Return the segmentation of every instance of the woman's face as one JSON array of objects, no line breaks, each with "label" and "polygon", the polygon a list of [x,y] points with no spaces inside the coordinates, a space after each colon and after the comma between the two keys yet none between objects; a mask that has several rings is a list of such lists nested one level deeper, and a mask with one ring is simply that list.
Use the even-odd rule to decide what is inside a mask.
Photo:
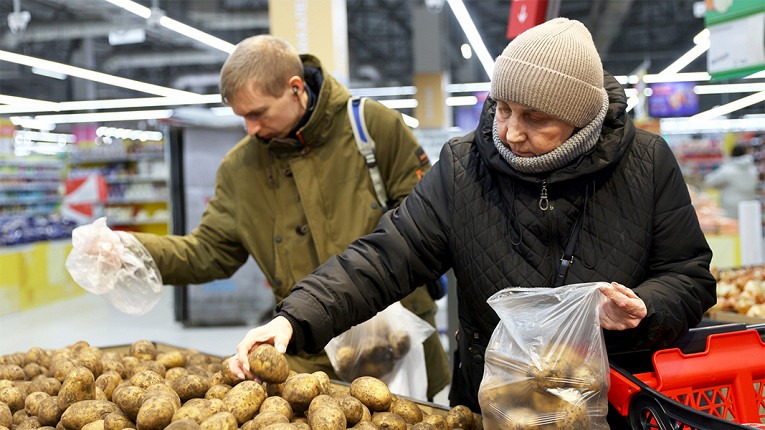
[{"label": "woman's face", "polygon": [[498,132],[501,142],[517,156],[522,157],[540,156],[553,150],[559,146],[573,134],[575,126],[537,110],[512,102],[497,101],[496,114]]}]

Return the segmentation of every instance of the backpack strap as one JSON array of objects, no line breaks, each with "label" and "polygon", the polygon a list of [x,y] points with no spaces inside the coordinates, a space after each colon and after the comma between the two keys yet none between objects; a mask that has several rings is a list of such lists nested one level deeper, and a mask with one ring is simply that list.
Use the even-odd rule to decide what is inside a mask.
[{"label": "backpack strap", "polygon": [[347,106],[349,118],[357,145],[360,152],[364,158],[372,180],[377,198],[383,209],[383,211],[387,211],[388,205],[388,198],[380,172],[376,162],[375,149],[375,142],[369,134],[367,128],[364,116],[364,105],[367,98],[361,97],[352,97],[348,99]]}]

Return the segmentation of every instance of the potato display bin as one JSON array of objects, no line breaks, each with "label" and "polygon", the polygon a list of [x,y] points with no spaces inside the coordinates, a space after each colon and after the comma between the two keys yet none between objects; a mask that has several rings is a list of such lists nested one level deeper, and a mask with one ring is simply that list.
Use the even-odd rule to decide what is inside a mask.
[{"label": "potato display bin", "polygon": [[685,337],[686,343],[677,347],[653,352],[650,358],[651,368],[632,373],[626,369],[633,364],[621,357],[612,357],[610,377],[609,403],[623,416],[627,418],[632,429],[684,429],[715,430],[765,428],[765,343],[763,339],[765,325],[745,326],[739,323],[693,330]]}]

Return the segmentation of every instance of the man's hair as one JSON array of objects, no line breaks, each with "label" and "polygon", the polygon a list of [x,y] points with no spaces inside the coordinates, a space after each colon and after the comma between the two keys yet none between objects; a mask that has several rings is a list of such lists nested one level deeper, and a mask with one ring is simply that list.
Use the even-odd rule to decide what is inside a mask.
[{"label": "man's hair", "polygon": [[224,102],[229,104],[239,90],[252,81],[255,81],[259,90],[268,95],[275,97],[281,96],[286,88],[287,80],[293,76],[298,76],[302,79],[304,74],[302,62],[298,53],[294,47],[284,40],[270,35],[256,35],[241,41],[227,59],[222,67],[220,77],[220,91]]}]

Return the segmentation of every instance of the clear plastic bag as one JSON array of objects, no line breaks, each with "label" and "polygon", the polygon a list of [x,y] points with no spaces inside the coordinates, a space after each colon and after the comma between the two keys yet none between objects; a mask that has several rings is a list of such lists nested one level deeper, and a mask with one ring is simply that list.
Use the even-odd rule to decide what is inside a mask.
[{"label": "clear plastic bag", "polygon": [[599,322],[599,313],[604,297],[598,289],[598,283],[570,284],[559,288],[509,288],[495,294],[487,301],[501,318],[486,348],[484,374],[479,390],[479,400],[485,429],[609,429],[606,422],[609,369],[607,354]]},{"label": "clear plastic bag", "polygon": [[161,297],[162,279],[154,260],[143,245],[133,236],[127,233],[111,230],[106,224],[106,218],[100,218],[92,223],[75,228],[72,234],[73,249],[68,256],[65,265],[74,281],[84,289],[103,298],[119,310],[129,315],[142,315],[150,311],[159,301]]},{"label": "clear plastic bag", "polygon": [[427,399],[427,381],[423,343],[435,330],[432,326],[402,306],[400,302],[396,302],[369,320],[352,328],[331,340],[325,348],[334,370],[342,380],[349,382],[360,376],[373,376],[385,382],[393,393],[419,399]]}]

